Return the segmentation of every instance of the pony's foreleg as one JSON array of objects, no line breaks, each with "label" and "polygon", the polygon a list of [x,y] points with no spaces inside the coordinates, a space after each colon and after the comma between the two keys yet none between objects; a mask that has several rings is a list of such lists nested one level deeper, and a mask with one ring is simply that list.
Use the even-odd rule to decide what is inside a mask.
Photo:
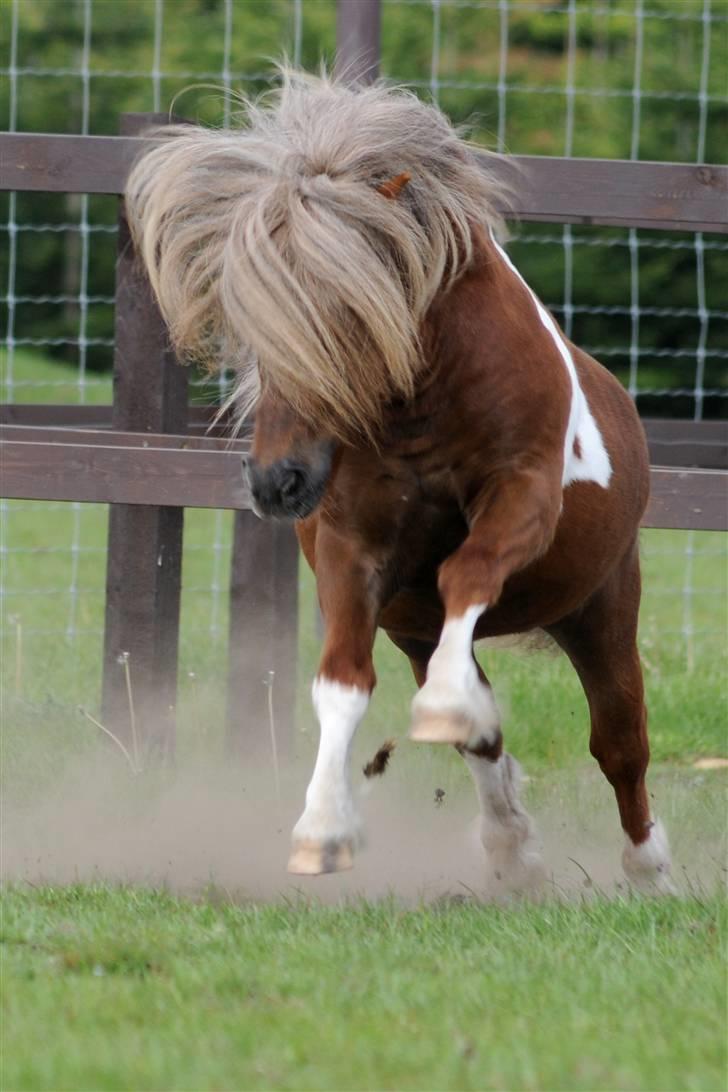
[{"label": "pony's foreleg", "polygon": [[313,875],[350,869],[360,836],[360,825],[353,798],[350,777],[350,753],[355,731],[364,715],[376,680],[372,660],[372,650],[375,632],[376,605],[372,592],[373,580],[364,563],[347,556],[346,544],[342,541],[336,554],[327,562],[325,544],[317,542],[316,565],[319,596],[325,624],[325,642],[318,673],[313,684],[313,702],[320,726],[319,750],[313,774],[307,790],[305,809],[293,831],[292,850],[288,868],[292,873]]},{"label": "pony's foreleg", "polygon": [[411,739],[423,742],[451,743],[496,758],[500,752],[499,714],[490,687],[479,677],[472,653],[474,632],[479,617],[497,602],[506,578],[543,552],[551,540],[558,516],[561,486],[532,472],[514,477],[481,502],[482,515],[474,519],[467,539],[440,568],[438,584],[445,611],[445,621],[438,644],[429,662],[425,684],[415,697],[412,708]]},{"label": "pony's foreleg", "polygon": [[436,742],[468,747],[479,753],[497,757],[501,748],[500,715],[490,687],[479,675],[473,655],[473,632],[478,618],[485,608],[485,603],[470,606],[461,616],[446,620],[437,646],[430,659],[424,684],[413,699],[410,738],[417,742]]}]

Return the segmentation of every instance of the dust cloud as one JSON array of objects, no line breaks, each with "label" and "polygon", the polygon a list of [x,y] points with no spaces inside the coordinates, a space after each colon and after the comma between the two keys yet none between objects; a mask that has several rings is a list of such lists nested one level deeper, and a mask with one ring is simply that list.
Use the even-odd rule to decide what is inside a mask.
[{"label": "dust cloud", "polygon": [[[281,801],[269,761],[216,763],[191,757],[170,771],[149,770],[133,777],[115,752],[103,749],[92,758],[73,759],[41,793],[6,798],[3,808],[0,876],[4,882],[59,883],[99,881],[163,886],[180,893],[198,894],[214,888],[235,901],[308,897],[327,904],[362,896],[371,899],[392,895],[408,904],[450,897],[485,898],[483,858],[477,835],[477,803],[464,766],[455,753],[428,764],[420,749],[401,742],[386,776],[365,782],[359,764],[356,787],[367,840],[351,872],[315,878],[288,875],[286,868],[291,828],[301,812],[312,755],[280,764]],[[550,875],[547,893],[573,898],[596,890],[611,894],[625,889],[620,869],[622,839],[611,791],[594,767],[538,775],[525,784],[525,801],[538,826]],[[654,772],[651,785],[657,814],[664,820],[672,840],[676,883],[683,891],[712,889],[724,879],[726,826],[721,774],[682,769]]]}]

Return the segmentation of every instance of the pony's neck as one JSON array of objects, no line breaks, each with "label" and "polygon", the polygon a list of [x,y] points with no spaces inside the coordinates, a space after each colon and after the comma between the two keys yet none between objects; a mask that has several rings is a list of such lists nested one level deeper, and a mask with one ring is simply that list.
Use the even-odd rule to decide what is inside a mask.
[{"label": "pony's neck", "polygon": [[505,365],[504,342],[509,337],[502,311],[508,304],[507,269],[499,259],[497,252],[491,241],[482,229],[474,229],[474,251],[469,267],[450,289],[437,296],[427,316],[423,336],[423,347],[426,359],[423,371],[424,376],[434,378],[453,406],[471,403],[473,392],[492,379],[491,371]]}]

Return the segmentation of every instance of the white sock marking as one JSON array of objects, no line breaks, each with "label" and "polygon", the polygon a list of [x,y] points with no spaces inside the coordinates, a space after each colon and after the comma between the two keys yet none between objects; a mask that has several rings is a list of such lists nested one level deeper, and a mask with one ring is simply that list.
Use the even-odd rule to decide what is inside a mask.
[{"label": "white sock marking", "polygon": [[627,877],[637,889],[646,893],[656,893],[673,894],[675,890],[671,877],[671,857],[667,835],[662,822],[656,819],[652,825],[647,839],[636,846],[626,835],[622,861],[624,870]]},{"label": "white sock marking", "polygon": [[359,824],[353,800],[349,769],[351,746],[356,729],[367,709],[370,697],[369,692],[319,676],[313,683],[312,694],[313,702],[320,724],[319,748],[313,774],[307,790],[305,811],[294,828],[294,840],[326,841],[356,839],[359,832]]},{"label": "white sock marking", "polygon": [[[599,429],[591,412],[585,395],[580,386],[575,364],[571,353],[554,320],[514,265],[491,231],[491,238],[495,247],[506,263],[526,288],[535,304],[540,320],[551,336],[566,366],[571,381],[572,395],[570,410],[564,441],[564,464],[562,483],[564,487],[575,481],[593,481],[604,488],[608,486],[612,471],[610,460]],[[575,453],[574,446],[577,439],[581,455]]]},{"label": "white sock marking", "polygon": [[505,753],[495,762],[463,752],[463,757],[470,770],[481,806],[480,839],[486,852],[489,877],[493,883],[509,890],[522,889],[540,883],[545,877],[540,848],[530,817],[520,801],[519,794],[521,779],[520,766],[512,756]]},{"label": "white sock marking", "polygon": [[486,608],[485,603],[469,606],[461,617],[447,620],[443,627],[439,643],[429,662],[426,681],[413,700],[413,719],[417,719],[418,714],[436,714],[464,716],[473,722],[474,728],[468,743],[473,746],[483,740],[494,743],[500,722],[500,717],[491,689],[480,681],[472,655],[473,635],[477,620]]}]

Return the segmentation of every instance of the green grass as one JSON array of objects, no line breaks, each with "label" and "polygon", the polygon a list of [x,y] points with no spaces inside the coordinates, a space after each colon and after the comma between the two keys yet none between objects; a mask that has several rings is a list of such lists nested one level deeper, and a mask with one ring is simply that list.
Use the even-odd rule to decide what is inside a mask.
[{"label": "green grass", "polygon": [[109,404],[112,399],[111,375],[88,371],[83,384],[79,380],[79,371],[77,367],[51,358],[35,350],[20,347],[14,349],[11,363],[6,349],[0,350],[0,402],[35,403],[65,403]]},{"label": "green grass", "polygon": [[218,898],[189,903],[163,891],[96,887],[7,891],[3,900],[3,1088],[8,1090],[173,1089],[498,1089],[719,1090],[725,1086],[725,904],[717,897],[664,900],[595,901],[576,907],[553,903],[502,908],[465,903],[403,911],[389,902],[328,909],[314,906],[236,906]]}]

